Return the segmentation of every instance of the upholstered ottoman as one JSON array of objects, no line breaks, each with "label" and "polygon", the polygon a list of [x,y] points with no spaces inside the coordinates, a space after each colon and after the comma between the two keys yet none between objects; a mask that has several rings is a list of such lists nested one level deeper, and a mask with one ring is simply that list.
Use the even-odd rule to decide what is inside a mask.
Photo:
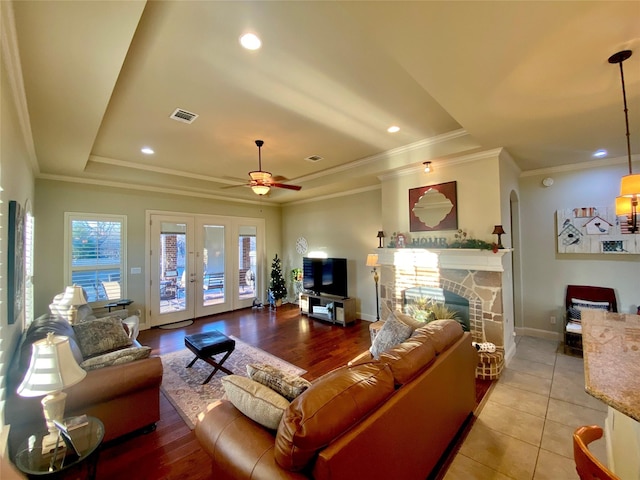
[{"label": "upholstered ottoman", "polygon": [[[207,384],[219,369],[229,375],[234,373],[222,365],[231,354],[235,348],[235,341],[229,338],[225,335],[217,331],[208,332],[184,336],[185,346],[197,356],[188,364],[186,368],[191,368],[196,361],[200,359],[206,362],[215,368],[202,384]],[[226,353],[218,363],[213,356],[222,353]]]}]

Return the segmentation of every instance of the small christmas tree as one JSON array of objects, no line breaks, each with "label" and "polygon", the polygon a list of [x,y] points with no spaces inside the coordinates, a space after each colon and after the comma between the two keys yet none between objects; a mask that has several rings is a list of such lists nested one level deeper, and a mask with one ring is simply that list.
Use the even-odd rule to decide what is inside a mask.
[{"label": "small christmas tree", "polygon": [[269,291],[270,295],[276,303],[281,303],[281,300],[286,297],[287,291],[285,281],[282,273],[282,269],[281,260],[276,253],[272,264],[271,275],[269,287]]}]

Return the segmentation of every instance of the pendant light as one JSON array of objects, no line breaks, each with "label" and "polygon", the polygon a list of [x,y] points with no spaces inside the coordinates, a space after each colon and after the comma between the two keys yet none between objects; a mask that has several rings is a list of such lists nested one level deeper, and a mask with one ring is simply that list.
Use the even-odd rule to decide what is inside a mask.
[{"label": "pendant light", "polygon": [[638,201],[640,194],[640,174],[632,174],[632,165],[628,112],[623,67],[623,62],[632,56],[632,50],[623,50],[609,57],[608,62],[612,64],[619,64],[622,88],[625,118],[628,165],[629,174],[622,177],[620,187],[620,196],[616,198],[616,216],[625,215],[630,217],[630,225],[629,232],[634,233],[638,230],[636,217]]}]

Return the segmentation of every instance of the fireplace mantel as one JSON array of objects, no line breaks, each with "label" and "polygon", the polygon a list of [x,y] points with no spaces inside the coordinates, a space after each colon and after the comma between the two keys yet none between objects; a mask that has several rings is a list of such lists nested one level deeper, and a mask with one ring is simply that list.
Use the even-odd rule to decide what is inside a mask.
[{"label": "fireplace mantel", "polygon": [[403,263],[410,263],[416,266],[420,266],[426,263],[433,265],[437,262],[437,266],[444,269],[504,272],[503,257],[506,253],[510,253],[513,249],[500,249],[495,253],[489,250],[452,248],[446,249],[418,249],[404,248],[400,249],[386,248],[377,249],[379,265],[396,265],[397,260]]}]

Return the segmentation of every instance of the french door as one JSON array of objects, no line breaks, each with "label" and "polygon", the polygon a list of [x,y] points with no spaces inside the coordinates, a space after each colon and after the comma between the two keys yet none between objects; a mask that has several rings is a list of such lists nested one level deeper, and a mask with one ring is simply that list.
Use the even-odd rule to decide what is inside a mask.
[{"label": "french door", "polygon": [[254,300],[264,289],[264,220],[217,216],[150,214],[149,218],[149,296],[149,314],[151,327],[200,317],[251,306]]}]

